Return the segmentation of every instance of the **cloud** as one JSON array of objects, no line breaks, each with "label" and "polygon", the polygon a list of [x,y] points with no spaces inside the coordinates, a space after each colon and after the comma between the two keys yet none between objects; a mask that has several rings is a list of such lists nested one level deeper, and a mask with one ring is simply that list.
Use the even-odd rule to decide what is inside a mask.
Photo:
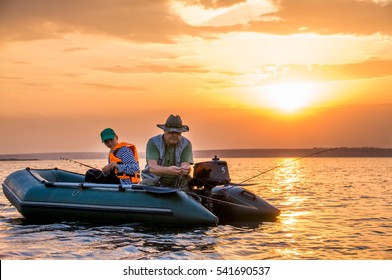
[{"label": "cloud", "polygon": [[317,75],[329,77],[330,79],[337,80],[367,79],[374,78],[378,78],[392,76],[392,60],[370,60],[365,62],[341,65],[324,65],[313,67],[313,72],[317,74]]},{"label": "cloud", "polygon": [[131,73],[189,73],[187,74],[194,73],[208,73],[209,71],[201,67],[197,66],[190,65],[168,66],[147,64],[140,66],[130,66],[132,67],[127,66],[115,65],[115,66],[95,68],[95,69],[112,73],[126,74]]},{"label": "cloud", "polygon": [[234,5],[246,2],[246,0],[188,0],[185,2],[189,5],[194,5],[201,6],[206,9],[215,9],[219,8],[230,7]]},{"label": "cloud", "polygon": [[31,62],[23,61],[15,61],[12,63],[17,64],[27,65],[32,63]]},{"label": "cloud", "polygon": [[[270,2],[276,7],[275,11],[268,13],[261,13],[257,19],[250,17],[248,21],[237,24],[230,25],[222,23],[222,26],[217,26],[212,19],[212,26],[203,26],[199,27],[199,31],[214,33],[247,32],[252,32],[281,35],[285,35],[301,33],[317,33],[322,35],[341,34],[351,34],[362,35],[383,34],[392,35],[392,1],[385,1],[379,2],[366,0],[272,0]],[[226,12],[226,17],[232,13],[234,9]],[[225,14],[218,16],[224,18]]]},{"label": "cloud", "polygon": [[94,83],[84,83],[84,85],[85,85],[99,89],[103,90],[107,90],[124,91],[143,91],[148,89],[146,88],[137,87],[125,86],[116,86],[104,84]]},{"label": "cloud", "polygon": [[78,78],[83,76],[85,75],[80,73],[76,73],[68,72],[70,73],[66,73],[62,76],[69,78]]},{"label": "cloud", "polygon": [[[270,13],[260,12],[260,16],[252,14],[251,17],[244,15],[244,20],[237,24],[221,26],[196,26],[189,25],[177,14],[173,10],[169,0],[156,0],[152,1],[138,0],[129,1],[125,0],[104,0],[100,1],[92,0],[1,0],[0,5],[0,42],[16,40],[34,40],[52,38],[61,38],[70,33],[79,33],[111,36],[137,42],[172,43],[177,36],[183,35],[198,36],[208,38],[217,34],[243,31],[283,35],[310,32],[327,35],[332,34],[349,34],[368,35],[378,33],[392,35],[392,1],[348,0],[267,0],[262,3],[271,3],[275,5],[276,11]],[[187,0],[187,5],[198,5],[205,9],[213,9],[228,8],[228,15],[238,8],[238,4],[244,4],[245,0]],[[77,51],[82,49],[68,49],[65,51]]]},{"label": "cloud", "polygon": [[89,48],[80,47],[76,47],[74,48],[68,48],[63,50],[63,52],[67,53],[76,52],[89,50]]},{"label": "cloud", "polygon": [[392,60],[381,60],[373,59],[364,62],[340,65],[297,65],[263,66],[261,71],[269,73],[268,77],[272,79],[291,79],[319,81],[329,81],[348,80],[365,79],[380,78],[392,76]]},{"label": "cloud", "polygon": [[[210,85],[205,89],[222,88],[227,88],[264,85],[273,83],[288,82],[298,82],[302,81],[315,82],[327,82],[372,79],[392,77],[392,60],[371,59],[363,62],[348,64],[314,64],[302,65],[296,64],[272,65],[261,65],[257,67],[255,72],[246,73],[240,72],[218,72],[222,75],[221,79],[206,81]],[[229,82],[233,77],[235,78],[235,82]],[[229,78],[226,76],[232,76]]]},{"label": "cloud", "polygon": [[388,2],[380,4],[370,1],[342,0],[273,0],[279,11],[264,15],[280,19],[276,21],[267,22],[263,21],[254,21],[250,22],[245,26],[245,30],[249,31],[279,34],[291,34],[303,32],[314,32],[320,34],[331,34],[344,33],[366,35],[378,33],[388,34],[392,34],[392,2]]},{"label": "cloud", "polygon": [[269,17],[263,16],[263,14],[268,14],[278,9],[270,4],[264,3],[262,1],[256,3],[241,5],[236,6],[224,13],[218,15],[213,18],[206,21],[199,25],[208,26],[227,26],[234,25],[238,23],[245,24],[253,20],[263,20],[267,21],[274,20]]},{"label": "cloud", "polygon": [[20,80],[23,78],[11,76],[1,76],[0,74],[0,79],[11,80]]},{"label": "cloud", "polygon": [[158,42],[166,43],[171,42],[173,36],[186,33],[192,28],[182,21],[180,17],[171,12],[169,5],[169,1],[161,0],[150,1],[140,0],[129,1],[125,0],[69,0],[65,1],[61,0],[1,0],[0,5],[0,37],[4,40],[33,40],[49,38],[59,38],[67,34],[76,32],[114,36],[135,41]]}]

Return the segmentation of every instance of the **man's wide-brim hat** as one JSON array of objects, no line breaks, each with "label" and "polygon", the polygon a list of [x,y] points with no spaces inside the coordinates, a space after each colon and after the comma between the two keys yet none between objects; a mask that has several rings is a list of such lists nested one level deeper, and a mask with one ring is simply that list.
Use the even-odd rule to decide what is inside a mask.
[{"label": "man's wide-brim hat", "polygon": [[183,125],[180,116],[176,115],[177,116],[171,115],[170,115],[166,121],[166,123],[164,124],[157,124],[158,127],[166,131],[171,132],[179,132],[177,133],[187,132],[189,131],[189,127],[187,125]]}]

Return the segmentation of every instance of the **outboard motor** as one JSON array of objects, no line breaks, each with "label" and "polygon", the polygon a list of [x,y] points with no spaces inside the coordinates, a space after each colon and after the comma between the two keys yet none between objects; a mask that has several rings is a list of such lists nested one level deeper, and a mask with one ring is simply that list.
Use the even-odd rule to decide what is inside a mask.
[{"label": "outboard motor", "polygon": [[242,222],[246,221],[275,220],[280,214],[280,210],[276,208],[255,194],[246,189],[242,188],[240,184],[235,184],[230,185],[231,179],[230,180],[228,165],[226,161],[221,161],[216,155],[211,161],[196,163],[194,167],[194,173],[192,182],[193,188],[193,192],[197,194],[201,199],[201,203],[209,210],[219,217],[220,221],[231,221]]},{"label": "outboard motor", "polygon": [[211,198],[212,196],[212,189],[219,185],[228,185],[231,180],[229,174],[228,166],[226,161],[222,161],[216,156],[210,161],[196,163],[194,167],[193,184],[193,191],[201,198],[201,202],[205,207],[211,211],[213,211],[214,204]]},{"label": "outboard motor", "polygon": [[228,166],[226,161],[221,161],[216,155],[211,161],[196,163],[194,167],[194,186],[201,186],[208,187],[212,188],[219,185],[225,185],[229,184],[231,180],[229,174]]}]

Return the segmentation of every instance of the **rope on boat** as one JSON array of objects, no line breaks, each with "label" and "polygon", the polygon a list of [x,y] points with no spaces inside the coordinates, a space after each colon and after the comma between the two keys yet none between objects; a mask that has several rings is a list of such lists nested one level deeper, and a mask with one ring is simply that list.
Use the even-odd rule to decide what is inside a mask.
[{"label": "rope on boat", "polygon": [[72,197],[73,197],[77,196],[81,191],[82,193],[82,190],[84,189],[80,188],[76,190],[72,193]]}]

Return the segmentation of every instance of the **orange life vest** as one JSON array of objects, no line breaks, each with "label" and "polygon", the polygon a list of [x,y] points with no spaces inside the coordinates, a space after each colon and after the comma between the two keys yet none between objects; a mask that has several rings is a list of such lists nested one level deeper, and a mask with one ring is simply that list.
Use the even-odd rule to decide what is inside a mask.
[{"label": "orange life vest", "polygon": [[[117,144],[114,148],[110,150],[109,155],[109,162],[115,162],[118,164],[123,164],[122,160],[115,155],[118,150],[123,147],[127,147],[132,151],[134,156],[137,163],[139,163],[139,160],[137,150],[135,146],[135,145],[124,142],[122,142]],[[136,184],[140,182],[141,180],[140,171],[135,174],[130,175],[132,174],[119,173],[117,168],[116,167],[114,171],[115,173],[117,178],[122,179],[127,179],[131,180],[132,183]]]}]

